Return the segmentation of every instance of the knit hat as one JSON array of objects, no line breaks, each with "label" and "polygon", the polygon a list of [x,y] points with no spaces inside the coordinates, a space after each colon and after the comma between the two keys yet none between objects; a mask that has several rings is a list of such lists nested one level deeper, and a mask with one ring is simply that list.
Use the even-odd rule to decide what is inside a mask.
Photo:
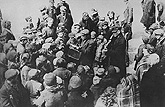
[{"label": "knit hat", "polygon": [[48,73],[44,75],[43,80],[44,78],[44,82],[47,86],[51,86],[56,85],[57,81],[56,80],[56,76],[52,73]]},{"label": "knit hat", "polygon": [[10,69],[6,71],[5,74],[5,78],[8,79],[12,78],[20,73],[19,72],[19,71],[15,69]]},{"label": "knit hat", "polygon": [[82,81],[81,81],[80,77],[76,76],[72,76],[69,82],[69,86],[73,88],[77,88],[81,86],[82,85]]}]

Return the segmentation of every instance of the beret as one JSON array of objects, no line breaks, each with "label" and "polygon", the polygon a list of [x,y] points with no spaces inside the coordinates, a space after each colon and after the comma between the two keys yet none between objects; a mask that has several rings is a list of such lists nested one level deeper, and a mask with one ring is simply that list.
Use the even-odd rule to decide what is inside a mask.
[{"label": "beret", "polygon": [[5,78],[8,79],[9,79],[19,74],[18,70],[14,69],[10,69],[6,71],[5,74]]}]

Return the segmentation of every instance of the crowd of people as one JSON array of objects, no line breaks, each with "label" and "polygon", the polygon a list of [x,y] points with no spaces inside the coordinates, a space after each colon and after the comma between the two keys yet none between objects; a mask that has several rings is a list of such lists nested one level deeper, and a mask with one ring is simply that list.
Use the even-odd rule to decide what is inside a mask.
[{"label": "crowd of people", "polygon": [[[55,7],[55,0],[49,0],[49,5],[40,8],[41,15],[38,19],[36,26],[35,27],[31,16],[24,18],[27,23],[26,28],[23,28],[22,36],[17,41],[11,30],[11,22],[2,18],[2,14],[0,14],[2,23],[2,28],[0,31],[0,84],[0,105],[3,107],[124,107],[132,107],[140,105],[142,107],[163,107],[165,98],[164,85],[164,68],[165,64],[164,59],[164,42],[165,38],[164,29],[165,24],[161,16],[163,12],[163,4],[159,3],[158,7],[161,13],[159,15],[158,22],[146,20],[146,17],[152,18],[148,15],[154,14],[154,8],[155,4],[154,0],[142,0],[142,6],[144,14],[141,21],[146,28],[146,35],[142,39],[144,43],[139,46],[137,54],[135,56],[135,65],[134,70],[138,71],[136,75],[126,73],[126,69],[129,65],[129,53],[128,55],[129,42],[132,38],[133,9],[128,0],[124,0],[127,7],[124,12],[124,20],[119,21],[119,16],[113,11],[108,11],[107,16],[105,17],[100,17],[98,11],[95,9],[91,9],[92,13],[90,16],[88,12],[83,12],[79,23],[73,23],[72,12],[68,4],[65,0],[61,0]],[[137,88],[140,93],[140,99],[136,95]],[[150,11],[146,11],[145,9],[151,9]]]}]

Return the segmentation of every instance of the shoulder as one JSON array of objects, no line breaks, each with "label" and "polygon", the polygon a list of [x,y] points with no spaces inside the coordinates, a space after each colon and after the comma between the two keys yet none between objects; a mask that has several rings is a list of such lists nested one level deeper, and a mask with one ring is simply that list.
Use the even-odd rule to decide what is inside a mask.
[{"label": "shoulder", "polygon": [[6,83],[4,83],[0,90],[0,97],[8,96],[7,95],[7,90],[8,90],[6,86]]}]

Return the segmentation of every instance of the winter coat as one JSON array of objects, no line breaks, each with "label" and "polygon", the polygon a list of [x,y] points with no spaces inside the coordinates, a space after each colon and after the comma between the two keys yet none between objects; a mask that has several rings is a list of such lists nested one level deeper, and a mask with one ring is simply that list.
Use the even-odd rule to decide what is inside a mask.
[{"label": "winter coat", "polygon": [[164,67],[161,67],[161,64],[157,64],[153,66],[145,73],[144,74],[141,82],[140,89],[140,99],[141,107],[164,107],[164,100],[165,102],[164,91],[165,87],[164,80],[165,80],[164,73]]},{"label": "winter coat", "polygon": [[81,49],[80,50],[82,53],[80,59],[80,64],[85,65],[91,66],[92,62],[93,64],[95,53],[96,43],[94,41],[90,40],[86,40],[82,41],[81,45]]},{"label": "winter coat", "polygon": [[86,103],[86,101],[84,97],[82,97],[82,92],[78,89],[72,89],[68,96],[68,99],[66,103],[66,107],[85,107]]},{"label": "winter coat", "polygon": [[123,35],[121,33],[117,36],[119,37],[113,38],[112,39],[112,40],[110,44],[109,44],[107,48],[108,48],[108,52],[107,53],[108,57],[108,61],[109,65],[113,65],[114,66],[119,67],[120,71],[120,73],[122,77],[126,75],[126,66],[125,62],[126,50],[126,41]]},{"label": "winter coat", "polygon": [[18,83],[17,85],[16,83],[16,87],[14,87],[10,85],[5,81],[5,82],[1,89],[0,90],[0,100],[1,98],[0,103],[1,107],[30,107],[30,103],[29,94],[25,88],[24,89],[23,85]]},{"label": "winter coat", "polygon": [[49,86],[51,87],[46,87],[44,91],[42,91],[40,97],[33,103],[39,106],[40,107],[44,106],[45,107],[64,107],[64,101],[66,100],[65,95],[63,91],[63,88],[59,86],[60,87],[56,86],[57,87],[53,86]]}]

